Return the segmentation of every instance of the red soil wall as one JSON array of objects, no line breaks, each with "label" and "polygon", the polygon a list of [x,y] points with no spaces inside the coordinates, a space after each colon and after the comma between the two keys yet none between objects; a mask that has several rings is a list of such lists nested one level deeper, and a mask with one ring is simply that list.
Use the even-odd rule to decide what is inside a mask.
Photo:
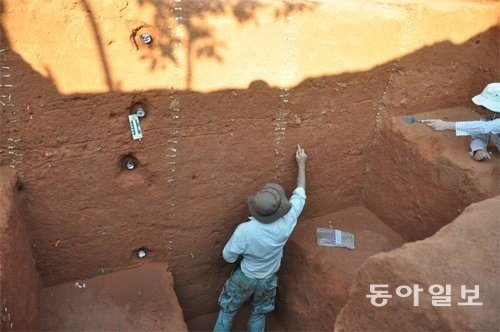
[{"label": "red soil wall", "polygon": [[5,167],[0,167],[0,287],[0,307],[1,311],[0,330],[4,331],[15,330],[33,330],[36,326],[38,315],[39,289],[39,281],[31,249],[31,243],[25,221],[21,212],[21,200],[18,194],[18,186],[15,171]]},{"label": "red soil wall", "polygon": [[[457,137],[452,133],[432,132],[424,125],[407,125],[400,116],[386,120],[384,129],[378,137],[379,142],[375,151],[377,157],[372,160],[368,174],[362,188],[364,202],[369,209],[375,213],[388,225],[408,241],[420,240],[432,235],[442,227],[461,214],[465,207],[473,202],[500,194],[500,170],[499,155],[495,148],[492,148],[492,163],[476,163],[469,154],[470,137]],[[423,118],[441,118],[453,121],[476,120],[477,116],[465,107],[440,110],[419,115]]]}]

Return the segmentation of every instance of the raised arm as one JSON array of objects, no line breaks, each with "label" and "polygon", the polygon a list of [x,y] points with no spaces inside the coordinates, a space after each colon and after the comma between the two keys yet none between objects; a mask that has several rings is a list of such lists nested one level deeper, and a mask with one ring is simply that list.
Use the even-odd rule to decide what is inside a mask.
[{"label": "raised arm", "polygon": [[306,162],[308,157],[305,153],[303,149],[298,144],[296,154],[296,159],[298,167],[297,187],[302,187],[305,191],[306,187],[306,174],[305,176]]},{"label": "raised arm", "polygon": [[296,154],[296,159],[298,167],[297,186],[292,195],[290,199],[290,202],[292,206],[289,212],[283,217],[288,231],[288,236],[291,234],[297,223],[298,218],[300,215],[304,207],[306,199],[306,195],[305,191],[306,185],[306,179],[305,172],[307,156],[302,148],[298,144]]}]

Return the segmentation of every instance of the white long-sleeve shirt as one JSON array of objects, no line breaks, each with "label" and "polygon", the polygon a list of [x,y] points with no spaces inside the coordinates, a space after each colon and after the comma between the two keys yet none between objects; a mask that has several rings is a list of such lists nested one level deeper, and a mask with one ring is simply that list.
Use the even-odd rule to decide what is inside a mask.
[{"label": "white long-sleeve shirt", "polygon": [[456,135],[459,136],[477,135],[484,134],[500,134],[500,118],[489,121],[470,121],[456,122]]},{"label": "white long-sleeve shirt", "polygon": [[301,187],[297,187],[294,191],[290,199],[291,209],[285,216],[271,223],[262,223],[250,216],[250,220],[239,225],[224,248],[223,251],[223,256],[226,261],[232,263],[236,261],[240,255],[242,255],[241,270],[247,277],[261,279],[266,278],[277,272],[280,266],[283,253],[283,248],[295,227],[299,216],[305,204],[306,198],[305,190]]},{"label": "white long-sleeve shirt", "polygon": [[487,149],[488,138],[490,134],[498,150],[500,151],[500,118],[488,121],[472,121],[456,122],[455,126],[456,136],[472,136],[470,147],[472,152],[483,149],[483,151]]}]

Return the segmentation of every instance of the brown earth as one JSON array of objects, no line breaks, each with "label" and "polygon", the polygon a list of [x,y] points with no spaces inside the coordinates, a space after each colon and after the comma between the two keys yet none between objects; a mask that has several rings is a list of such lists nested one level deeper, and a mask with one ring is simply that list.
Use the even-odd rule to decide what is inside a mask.
[{"label": "brown earth", "polygon": [[16,172],[6,167],[0,167],[0,287],[0,305],[1,313],[0,330],[30,330],[36,328],[38,316],[39,296],[39,281],[33,258],[30,237],[21,211]]},{"label": "brown earth", "polygon": [[[366,206],[407,241],[420,240],[433,234],[460,214],[466,206],[470,203],[500,194],[500,156],[496,148],[491,149],[493,162],[478,163],[473,161],[469,153],[470,138],[464,137],[456,137],[453,132],[433,132],[426,125],[420,124],[409,125],[403,121],[404,115],[386,119],[385,130],[381,133],[375,153],[377,157],[372,160],[370,172],[363,186],[363,194]],[[442,118],[448,121],[467,120],[477,120],[479,116],[468,108],[458,107],[417,114],[417,118],[422,119]]]},{"label": "brown earth", "polygon": [[[498,182],[498,153],[489,163],[479,164],[466,157],[466,143],[421,127],[402,127],[399,116],[459,106],[473,107],[469,98],[500,76],[497,17],[498,4],[411,2],[318,3],[316,7],[303,9],[276,2],[277,7],[261,8],[265,19],[254,23],[252,2],[243,1],[222,11],[197,1],[184,2],[183,17],[190,23],[184,31],[193,40],[180,40],[180,57],[172,51],[173,2],[154,1],[45,3],[25,0],[19,6],[16,1],[0,1],[2,21],[0,62],[11,70],[2,83],[12,83],[12,88],[2,86],[2,97],[7,93],[13,98],[1,110],[0,164],[16,169],[22,185],[21,208],[31,235],[36,266],[44,288],[99,276],[102,267],[110,273],[138,265],[133,254],[138,247],[148,247],[150,260],[167,262],[175,278],[175,288],[187,320],[218,311],[217,297],[231,267],[223,262],[219,253],[235,226],[247,217],[246,198],[266,182],[279,181],[290,193],[295,183],[294,145],[301,143],[309,154],[308,199],[303,221],[363,204],[407,242],[426,238],[455,218],[468,204],[491,196],[495,191],[486,184]],[[131,141],[127,118],[137,104],[145,107],[148,115],[141,121],[145,134],[142,141]],[[142,24],[150,24],[157,44],[133,46],[130,32]],[[133,171],[125,171],[121,163],[125,155],[135,157],[139,166]],[[439,156],[448,144],[464,154]],[[326,278],[310,274],[311,283]],[[214,28],[199,31],[198,26]]]},{"label": "brown earth", "polygon": [[[350,291],[349,301],[340,314],[335,324],[335,331],[366,331],[370,330],[389,331],[497,331],[500,324],[498,309],[500,305],[500,288],[498,282],[498,275],[500,271],[498,217],[500,213],[500,196],[495,197],[469,206],[458,218],[431,237],[424,240],[406,244],[400,248],[387,253],[381,253],[368,258],[361,267]],[[366,297],[370,284],[387,284],[389,292],[393,295],[385,306],[381,307],[372,306]],[[451,285],[451,305],[447,307],[434,306],[428,290],[434,284],[443,285]],[[416,285],[423,288],[418,305],[414,306],[413,297],[405,298],[394,295],[395,288],[401,285]],[[458,305],[458,302],[467,302],[466,297],[461,291],[462,284],[468,289],[473,289],[474,285],[479,285],[479,298],[472,302],[482,302],[481,306]]]},{"label": "brown earth", "polygon": [[81,279],[75,283],[71,282],[45,288],[41,292],[40,330],[59,331],[81,331],[85,330],[106,331],[188,331],[173,287],[174,282],[171,273],[167,271],[168,265],[159,263],[150,263],[138,267],[87,279]]},{"label": "brown earth", "polygon": [[[302,219],[289,241],[285,250],[285,257],[280,273],[277,304],[281,309],[279,313],[288,330],[319,331],[332,331],[335,318],[347,301],[349,288],[355,277],[359,266],[369,257],[380,252],[389,251],[402,245],[405,241],[372,213],[365,208],[357,206],[311,219]],[[355,234],[355,249],[351,250],[343,248],[318,247],[316,241],[316,227],[340,229]]]}]

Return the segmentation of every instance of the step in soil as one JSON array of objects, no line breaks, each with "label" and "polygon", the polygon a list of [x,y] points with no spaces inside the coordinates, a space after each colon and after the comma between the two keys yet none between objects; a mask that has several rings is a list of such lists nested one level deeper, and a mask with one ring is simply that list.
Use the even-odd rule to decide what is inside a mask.
[{"label": "step in soil", "polygon": [[85,331],[107,330],[122,331],[187,331],[183,318],[183,314],[173,288],[173,279],[165,264],[151,263],[139,267],[96,277],[86,280],[81,280],[42,289],[41,294],[40,329],[64,331],[72,330]]},{"label": "step in soil", "polygon": [[[431,162],[436,162],[440,160],[441,165],[452,169],[456,172],[462,172],[462,185],[466,185],[470,183],[474,186],[473,190],[488,197],[500,194],[500,183],[492,181],[492,176],[500,176],[500,154],[490,138],[489,143],[489,150],[491,153],[492,161],[477,162],[473,160],[469,153],[470,136],[457,137],[454,131],[436,132],[432,130],[424,123],[415,123],[410,125],[404,122],[405,116],[393,117],[394,130],[402,134],[403,138],[402,144],[405,143],[410,144],[415,147],[422,158]],[[479,115],[470,109],[463,107],[458,107],[417,114],[419,120],[432,119],[441,119],[447,121],[476,121],[480,119]],[[448,179],[443,173],[442,181],[456,181],[455,178]]]},{"label": "step in soil", "polygon": [[[356,206],[337,212],[306,220],[300,220],[285,249],[285,258],[279,276],[278,294],[279,298],[277,304],[283,317],[287,317],[285,323],[287,329],[314,330],[325,330],[332,331],[335,318],[341,309],[347,302],[349,289],[361,264],[369,257],[380,252],[388,251],[401,246],[406,242],[374,214],[364,207]],[[316,231],[317,227],[339,229],[353,234],[355,239],[355,249],[327,247],[318,247],[317,242]]]}]

